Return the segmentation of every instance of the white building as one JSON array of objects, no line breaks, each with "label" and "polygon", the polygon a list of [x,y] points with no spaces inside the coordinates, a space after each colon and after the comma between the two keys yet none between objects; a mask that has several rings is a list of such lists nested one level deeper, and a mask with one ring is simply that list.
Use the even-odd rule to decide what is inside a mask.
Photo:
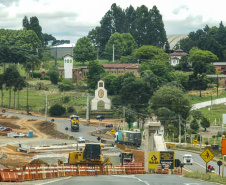
[{"label": "white building", "polygon": [[67,79],[72,79],[72,75],[73,63],[73,56],[72,56],[68,54],[69,55],[65,55],[64,58],[64,78]]},{"label": "white building", "polygon": [[169,54],[170,58],[170,64],[173,66],[175,66],[179,64],[180,60],[183,55],[189,55],[186,53],[181,49],[177,49],[174,53]]}]

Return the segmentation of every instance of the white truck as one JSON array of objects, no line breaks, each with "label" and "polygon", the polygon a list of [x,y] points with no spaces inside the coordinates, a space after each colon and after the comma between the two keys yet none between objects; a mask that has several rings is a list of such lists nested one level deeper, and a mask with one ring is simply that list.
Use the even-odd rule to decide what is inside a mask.
[{"label": "white truck", "polygon": [[183,162],[184,164],[188,164],[192,165],[193,163],[193,158],[191,154],[185,154],[183,157]]}]

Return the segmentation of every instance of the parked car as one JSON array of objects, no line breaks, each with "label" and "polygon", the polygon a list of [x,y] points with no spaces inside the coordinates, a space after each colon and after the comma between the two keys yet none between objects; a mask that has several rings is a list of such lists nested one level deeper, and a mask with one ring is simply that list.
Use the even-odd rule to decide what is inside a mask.
[{"label": "parked car", "polygon": [[106,129],[107,128],[113,127],[113,124],[109,123],[107,123],[106,125]]},{"label": "parked car", "polygon": [[85,139],[82,137],[78,137],[77,141],[79,142],[77,143],[85,143]]},{"label": "parked car", "polygon": [[0,131],[4,132],[8,132],[12,131],[12,128],[8,127],[5,128]]},{"label": "parked car", "polygon": [[21,138],[28,137],[26,134],[22,133],[17,133],[12,137],[17,138]]},{"label": "parked car", "polygon": [[6,128],[7,127],[0,126],[0,131]]}]

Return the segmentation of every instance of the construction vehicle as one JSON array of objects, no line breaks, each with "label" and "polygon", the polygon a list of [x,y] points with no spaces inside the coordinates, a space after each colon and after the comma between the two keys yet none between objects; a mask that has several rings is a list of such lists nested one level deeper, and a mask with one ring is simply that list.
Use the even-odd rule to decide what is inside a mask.
[{"label": "construction vehicle", "polygon": [[112,164],[109,159],[110,158],[106,158],[103,162],[103,155],[101,151],[101,147],[104,147],[104,144],[98,144],[93,143],[89,144],[86,144],[85,149],[83,150],[74,151],[69,153],[68,164],[74,164],[72,165],[81,164],[86,164],[91,166],[92,165],[98,165],[102,167],[105,165],[112,165]]},{"label": "construction vehicle", "polygon": [[124,152],[120,154],[120,162],[122,166],[124,163],[134,162],[134,154],[130,152]]},{"label": "construction vehicle", "polygon": [[70,117],[71,121],[70,119],[71,125],[71,129],[72,133],[74,131],[79,131],[79,116],[75,115],[71,115]]}]

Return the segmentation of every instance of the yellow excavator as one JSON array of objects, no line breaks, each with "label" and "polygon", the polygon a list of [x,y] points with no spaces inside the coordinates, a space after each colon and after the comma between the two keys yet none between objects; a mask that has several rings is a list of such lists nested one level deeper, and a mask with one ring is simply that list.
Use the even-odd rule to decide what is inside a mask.
[{"label": "yellow excavator", "polygon": [[106,165],[112,165],[112,164],[109,159],[110,158],[106,158],[103,162],[103,155],[101,151],[101,148],[104,147],[104,144],[100,144],[90,143],[91,144],[86,144],[84,150],[80,150],[74,151],[69,153],[68,164],[72,164],[74,165],[79,164],[96,165],[102,166],[102,167]]}]

